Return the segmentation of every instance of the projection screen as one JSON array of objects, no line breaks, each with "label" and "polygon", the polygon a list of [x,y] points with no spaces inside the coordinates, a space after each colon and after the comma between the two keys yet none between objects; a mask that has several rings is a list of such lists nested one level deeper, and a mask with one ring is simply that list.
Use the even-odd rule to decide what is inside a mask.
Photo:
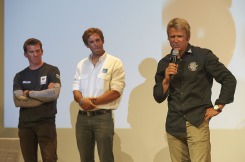
[{"label": "projection screen", "polygon": [[[211,125],[212,128],[221,129],[240,129],[245,127],[245,110],[242,103],[243,99],[242,92],[245,88],[245,74],[243,70],[245,66],[243,62],[245,59],[245,19],[240,15],[245,15],[245,10],[240,7],[245,6],[245,1],[234,0],[232,1],[224,1],[218,0],[214,2],[210,0],[201,2],[193,0],[164,0],[144,1],[140,0],[128,1],[93,1],[75,0],[71,1],[59,0],[44,0],[40,1],[22,0],[4,0],[4,7],[4,116],[4,128],[16,128],[18,124],[18,114],[19,108],[15,108],[12,97],[13,79],[16,73],[28,66],[28,61],[23,54],[23,44],[25,40],[32,37],[40,39],[43,44],[44,53],[43,58],[44,62],[58,66],[61,73],[62,88],[58,102],[58,110],[56,122],[58,128],[71,128],[71,111],[77,109],[76,105],[73,100],[72,89],[73,76],[74,76],[77,63],[83,58],[88,56],[90,52],[82,42],[82,35],[85,30],[90,27],[98,27],[103,31],[105,38],[105,42],[104,47],[107,52],[121,59],[124,63],[126,76],[126,87],[119,107],[115,112],[115,128],[129,128],[133,126],[132,119],[138,115],[139,123],[145,119],[142,110],[149,114],[160,108],[167,110],[166,103],[160,104],[155,103],[152,95],[152,91],[157,63],[162,57],[170,52],[170,48],[168,42],[166,32],[166,26],[169,20],[175,17],[181,17],[187,19],[191,26],[191,36],[190,43],[194,45],[211,49],[237,78],[238,84],[234,103],[227,105],[221,116],[216,117]],[[213,101],[219,96],[220,85],[215,83],[213,87]],[[219,120],[219,118],[228,119],[230,120]],[[157,116],[153,115],[151,121]],[[162,118],[161,113],[157,117]]]}]

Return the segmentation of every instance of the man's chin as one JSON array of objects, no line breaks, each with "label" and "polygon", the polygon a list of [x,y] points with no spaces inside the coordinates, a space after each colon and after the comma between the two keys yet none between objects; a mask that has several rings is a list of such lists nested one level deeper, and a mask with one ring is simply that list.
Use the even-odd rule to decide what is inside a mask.
[{"label": "man's chin", "polygon": [[104,51],[102,50],[97,50],[93,51],[93,54],[98,55],[103,55],[104,53]]}]

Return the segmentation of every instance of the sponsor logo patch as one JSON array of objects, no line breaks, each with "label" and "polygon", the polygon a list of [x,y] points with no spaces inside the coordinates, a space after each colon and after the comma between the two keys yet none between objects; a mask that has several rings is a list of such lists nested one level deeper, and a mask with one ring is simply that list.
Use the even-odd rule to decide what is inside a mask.
[{"label": "sponsor logo patch", "polygon": [[40,79],[40,84],[42,85],[47,83],[47,76],[42,76]]},{"label": "sponsor logo patch", "polygon": [[31,81],[22,81],[23,84],[31,84]]},{"label": "sponsor logo patch", "polygon": [[60,80],[60,75],[58,74],[56,74],[56,78]]},{"label": "sponsor logo patch", "polygon": [[105,67],[102,71],[102,73],[107,73],[108,69],[105,69]]}]

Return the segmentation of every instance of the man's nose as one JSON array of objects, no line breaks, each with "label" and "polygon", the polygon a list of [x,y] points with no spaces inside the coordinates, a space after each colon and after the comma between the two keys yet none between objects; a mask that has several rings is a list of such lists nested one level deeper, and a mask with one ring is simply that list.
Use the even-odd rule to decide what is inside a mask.
[{"label": "man's nose", "polygon": [[95,41],[94,44],[95,48],[98,44],[98,42]]},{"label": "man's nose", "polygon": [[33,54],[34,56],[38,56],[39,53],[36,51],[34,51]]},{"label": "man's nose", "polygon": [[178,41],[178,37],[174,37],[174,40],[172,41],[177,42]]}]

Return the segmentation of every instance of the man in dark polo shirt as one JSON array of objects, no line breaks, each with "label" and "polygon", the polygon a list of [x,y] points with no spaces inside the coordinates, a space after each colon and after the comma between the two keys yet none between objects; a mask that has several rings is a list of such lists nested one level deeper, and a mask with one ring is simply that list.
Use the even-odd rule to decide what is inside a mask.
[{"label": "man in dark polo shirt", "polygon": [[[159,103],[163,102],[167,97],[168,103],[168,113],[166,121],[166,125],[167,137],[171,158],[173,162],[211,162],[211,157],[210,153],[211,151],[209,122],[211,118],[221,113],[225,105],[233,102],[236,84],[236,79],[228,69],[221,63],[217,57],[211,50],[189,45],[190,35],[190,26],[186,20],[179,18],[174,18],[168,24],[167,29],[168,39],[172,48],[171,54],[172,52],[177,51],[176,61],[172,60],[176,57],[170,54],[166,56],[159,61],[157,71],[155,77],[155,84],[153,92],[155,100]],[[219,97],[213,105],[211,99],[213,80],[214,79],[221,84],[221,89]]]}]

